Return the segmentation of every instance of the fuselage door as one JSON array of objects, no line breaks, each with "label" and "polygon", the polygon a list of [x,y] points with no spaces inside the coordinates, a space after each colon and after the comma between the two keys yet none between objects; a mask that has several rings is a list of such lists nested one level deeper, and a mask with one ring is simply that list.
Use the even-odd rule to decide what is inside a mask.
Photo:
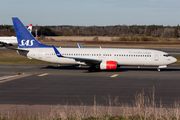
[{"label": "fuselage door", "polygon": [[158,61],[159,59],[159,53],[155,53],[155,61]]},{"label": "fuselage door", "polygon": [[38,54],[39,59],[42,59],[42,51],[39,51]]}]

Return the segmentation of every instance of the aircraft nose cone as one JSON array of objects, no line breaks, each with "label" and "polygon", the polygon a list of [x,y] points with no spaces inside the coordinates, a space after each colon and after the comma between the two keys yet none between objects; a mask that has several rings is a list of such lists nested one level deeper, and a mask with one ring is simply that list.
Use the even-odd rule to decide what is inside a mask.
[{"label": "aircraft nose cone", "polygon": [[172,63],[178,62],[176,61],[178,60],[174,57],[172,57]]}]

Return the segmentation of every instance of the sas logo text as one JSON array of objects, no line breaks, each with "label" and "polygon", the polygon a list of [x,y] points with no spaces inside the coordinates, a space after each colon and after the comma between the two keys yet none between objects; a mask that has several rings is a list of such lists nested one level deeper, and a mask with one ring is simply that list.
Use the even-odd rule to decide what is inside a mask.
[{"label": "sas logo text", "polygon": [[21,40],[21,44],[18,45],[21,46],[33,46],[33,42],[36,40],[28,40],[24,41],[26,40]]}]

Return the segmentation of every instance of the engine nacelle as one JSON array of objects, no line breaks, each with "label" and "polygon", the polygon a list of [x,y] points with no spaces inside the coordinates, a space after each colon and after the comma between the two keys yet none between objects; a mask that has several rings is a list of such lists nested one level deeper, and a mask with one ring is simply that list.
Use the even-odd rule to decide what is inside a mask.
[{"label": "engine nacelle", "polygon": [[117,67],[117,62],[115,61],[102,61],[100,65],[100,69],[102,70],[109,69],[116,69]]}]

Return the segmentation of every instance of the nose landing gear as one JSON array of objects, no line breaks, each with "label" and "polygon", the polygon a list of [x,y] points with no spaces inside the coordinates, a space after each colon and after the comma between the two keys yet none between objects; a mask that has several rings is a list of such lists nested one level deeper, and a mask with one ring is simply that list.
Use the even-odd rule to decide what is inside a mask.
[{"label": "nose landing gear", "polygon": [[157,68],[158,72],[160,72],[162,70],[159,68]]}]

